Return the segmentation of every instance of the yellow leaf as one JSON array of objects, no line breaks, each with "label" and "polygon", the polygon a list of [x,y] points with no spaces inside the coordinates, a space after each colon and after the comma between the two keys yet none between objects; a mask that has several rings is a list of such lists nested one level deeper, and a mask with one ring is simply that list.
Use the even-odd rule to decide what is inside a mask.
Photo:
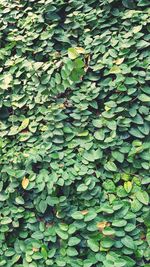
[{"label": "yellow leaf", "polygon": [[29,154],[25,153],[23,154],[25,158],[26,156],[26,158],[29,157]]},{"label": "yellow leaf", "polygon": [[61,109],[64,109],[65,107],[65,105],[63,103],[59,105],[60,110]]},{"label": "yellow leaf", "polygon": [[11,82],[13,78],[11,74],[6,74],[3,79],[3,81],[1,87],[1,88],[5,90],[5,89],[9,89],[7,88],[9,87]]},{"label": "yellow leaf", "polygon": [[71,47],[73,48],[69,48],[68,51],[68,57],[71,59],[76,59],[79,55],[79,54],[76,49],[77,48]]},{"label": "yellow leaf", "polygon": [[84,54],[85,53],[85,49],[81,47],[72,47],[68,49],[68,57],[71,59],[76,59],[79,55],[80,54]]},{"label": "yellow leaf", "polygon": [[123,173],[121,177],[123,179],[121,180],[128,181],[130,179],[130,175],[126,173]]},{"label": "yellow leaf", "polygon": [[137,33],[142,29],[142,25],[137,26],[133,27],[133,33]]},{"label": "yellow leaf", "polygon": [[22,185],[23,189],[26,189],[29,183],[29,179],[25,177],[24,177],[22,181]]},{"label": "yellow leaf", "polygon": [[23,120],[18,130],[21,131],[27,128],[27,127],[29,123],[29,118],[27,118]]},{"label": "yellow leaf", "polygon": [[121,73],[121,69],[116,65],[112,67],[109,72],[111,74],[116,74]]},{"label": "yellow leaf", "polygon": [[111,109],[110,107],[106,106],[105,105],[105,110],[108,111]]},{"label": "yellow leaf", "polygon": [[81,47],[75,47],[76,51],[80,54],[84,54],[85,53],[85,49]]},{"label": "yellow leaf", "polygon": [[119,58],[115,61],[116,65],[119,65],[123,63],[124,59],[125,58]]},{"label": "yellow leaf", "polygon": [[110,249],[109,248],[105,248],[101,246],[100,247],[100,251],[105,252],[106,252]]},{"label": "yellow leaf", "polygon": [[132,182],[130,181],[126,181],[128,182],[124,182],[124,188],[127,193],[129,193],[131,191],[132,187]]},{"label": "yellow leaf", "polygon": [[56,215],[57,218],[61,218],[61,216],[60,216],[58,211],[57,210]]},{"label": "yellow leaf", "polygon": [[39,251],[39,249],[35,247],[34,248],[33,246],[32,251],[35,252]]}]

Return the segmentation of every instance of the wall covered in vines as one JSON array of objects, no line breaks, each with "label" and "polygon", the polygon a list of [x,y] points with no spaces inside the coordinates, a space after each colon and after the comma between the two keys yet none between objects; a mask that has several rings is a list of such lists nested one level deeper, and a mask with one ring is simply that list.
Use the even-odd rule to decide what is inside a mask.
[{"label": "wall covered in vines", "polygon": [[59,267],[149,267],[150,253],[150,218],[149,205],[150,134],[150,0],[52,0],[0,0],[0,173],[0,267],[44,267],[48,266]]}]

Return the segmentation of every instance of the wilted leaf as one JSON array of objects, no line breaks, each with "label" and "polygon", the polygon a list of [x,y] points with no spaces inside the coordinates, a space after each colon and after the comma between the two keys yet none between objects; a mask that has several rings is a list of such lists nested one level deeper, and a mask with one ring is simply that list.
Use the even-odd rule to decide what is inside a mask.
[{"label": "wilted leaf", "polygon": [[97,223],[97,226],[100,232],[102,232],[105,227],[110,225],[111,224],[106,221],[102,221],[102,222]]},{"label": "wilted leaf", "polygon": [[86,215],[88,212],[88,210],[82,210],[81,213],[82,215]]}]

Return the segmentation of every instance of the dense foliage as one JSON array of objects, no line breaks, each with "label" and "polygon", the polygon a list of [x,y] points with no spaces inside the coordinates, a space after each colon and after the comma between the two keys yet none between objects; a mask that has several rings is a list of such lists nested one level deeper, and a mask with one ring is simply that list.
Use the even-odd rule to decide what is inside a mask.
[{"label": "dense foliage", "polygon": [[148,267],[150,258],[149,246],[150,242],[149,186],[150,150],[149,134],[150,130],[150,93],[149,89],[150,77],[150,0],[144,0],[27,0],[0,0],[0,158],[1,163],[0,198],[0,266],[7,267],[43,267],[47,266],[86,267],[94,266],[99,267]]}]

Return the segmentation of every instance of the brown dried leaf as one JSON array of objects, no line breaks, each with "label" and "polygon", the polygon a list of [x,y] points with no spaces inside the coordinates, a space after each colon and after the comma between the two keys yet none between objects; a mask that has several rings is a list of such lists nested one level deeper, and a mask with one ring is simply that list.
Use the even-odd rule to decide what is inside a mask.
[{"label": "brown dried leaf", "polygon": [[35,252],[39,251],[39,249],[34,247],[33,246],[32,251]]},{"label": "brown dried leaf", "polygon": [[81,214],[84,215],[88,214],[88,210],[83,210],[82,209]]},{"label": "brown dried leaf", "polygon": [[105,221],[97,223],[97,226],[100,232],[104,231],[103,230],[106,226],[110,226],[110,223],[109,223]]}]

